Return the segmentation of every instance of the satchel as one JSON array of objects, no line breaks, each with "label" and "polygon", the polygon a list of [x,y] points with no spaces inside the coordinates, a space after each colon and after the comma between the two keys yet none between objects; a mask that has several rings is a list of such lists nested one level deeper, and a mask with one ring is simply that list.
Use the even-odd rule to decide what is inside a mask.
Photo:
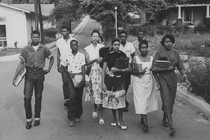
[{"label": "satchel", "polygon": [[76,87],[81,87],[81,84],[80,84],[83,78],[84,77],[80,74],[76,74],[78,75],[73,76],[72,79],[74,86],[74,87],[78,88]]}]

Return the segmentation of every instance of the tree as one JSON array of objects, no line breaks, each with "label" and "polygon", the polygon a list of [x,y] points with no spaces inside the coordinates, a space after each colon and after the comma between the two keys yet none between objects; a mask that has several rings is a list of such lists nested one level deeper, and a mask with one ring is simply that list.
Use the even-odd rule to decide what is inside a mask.
[{"label": "tree", "polygon": [[78,0],[60,0],[57,4],[55,8],[52,12],[49,18],[49,19],[53,21],[56,20],[56,24],[58,28],[62,26],[63,25],[65,25],[69,27],[71,32],[71,22],[75,20],[78,20],[80,17],[80,1]]},{"label": "tree", "polygon": [[101,23],[104,35],[105,40],[108,40],[114,36],[115,19],[114,15],[115,9],[116,6],[117,8],[117,15],[118,27],[120,27],[120,26],[125,28],[126,26],[128,16],[128,12],[134,11],[139,8],[138,5],[140,5],[141,1],[142,0],[85,0],[83,4],[83,9],[85,9],[85,12],[89,14],[91,18]]}]

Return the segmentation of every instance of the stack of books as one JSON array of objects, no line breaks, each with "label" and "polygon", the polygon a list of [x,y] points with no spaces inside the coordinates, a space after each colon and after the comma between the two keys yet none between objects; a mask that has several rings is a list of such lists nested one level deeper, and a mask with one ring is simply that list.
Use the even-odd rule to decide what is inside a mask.
[{"label": "stack of books", "polygon": [[16,70],[13,80],[13,84],[14,86],[18,86],[20,84],[24,77],[26,73],[26,69],[24,65],[20,63],[19,64]]},{"label": "stack of books", "polygon": [[156,67],[159,68],[169,68],[170,66],[170,61],[166,60],[156,60]]},{"label": "stack of books", "polygon": [[129,58],[128,57],[126,58],[122,58],[116,59],[115,63],[115,67],[119,69],[125,69],[129,67]]},{"label": "stack of books", "polygon": [[142,64],[141,64],[134,62],[133,63],[133,69],[134,71],[138,71],[138,72],[142,71]]}]

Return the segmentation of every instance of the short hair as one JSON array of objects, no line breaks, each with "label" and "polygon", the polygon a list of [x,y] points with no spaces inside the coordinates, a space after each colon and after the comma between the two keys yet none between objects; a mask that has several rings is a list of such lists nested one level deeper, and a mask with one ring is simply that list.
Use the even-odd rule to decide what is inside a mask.
[{"label": "short hair", "polygon": [[35,34],[38,34],[40,37],[40,32],[37,30],[35,30],[31,32],[31,36]]},{"label": "short hair", "polygon": [[70,44],[73,42],[77,42],[78,46],[79,44],[79,43],[76,39],[72,39],[70,42]]},{"label": "short hair", "polygon": [[91,34],[91,37],[94,33],[98,33],[99,37],[101,36],[99,30],[95,29],[94,29]]},{"label": "short hair", "polygon": [[123,31],[120,31],[119,35],[123,34],[122,33],[126,34],[127,37],[127,32],[125,30],[121,30]]},{"label": "short hair", "polygon": [[68,29],[66,30],[70,31],[70,28],[67,26],[63,26],[62,25],[61,30],[64,29]]},{"label": "short hair", "polygon": [[164,45],[164,43],[167,38],[171,40],[173,45],[175,43],[175,39],[173,35],[169,34],[168,34],[164,35],[164,36],[161,41],[162,42],[160,42],[163,47]]},{"label": "short hair", "polygon": [[148,48],[148,42],[147,40],[142,40],[139,44],[139,49],[140,49],[142,44],[143,44],[147,45]]},{"label": "short hair", "polygon": [[113,44],[113,43],[117,41],[118,42],[120,43],[121,42],[119,38],[113,38],[111,42],[112,46]]}]

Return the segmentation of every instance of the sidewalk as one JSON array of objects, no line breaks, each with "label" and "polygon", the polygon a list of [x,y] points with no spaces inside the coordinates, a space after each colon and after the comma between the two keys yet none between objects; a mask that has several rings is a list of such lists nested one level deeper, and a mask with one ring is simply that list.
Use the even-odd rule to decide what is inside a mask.
[{"label": "sidewalk", "polygon": [[[89,20],[90,19],[89,15],[86,15],[85,17],[79,25],[74,29],[70,35],[71,37],[75,37],[76,38],[79,32],[82,31],[82,30],[85,26]],[[13,54],[15,55],[11,55],[0,57],[0,62],[10,61],[19,60],[19,54]],[[45,44],[45,46],[51,49],[55,47],[56,45],[56,41],[52,42],[48,44]]]},{"label": "sidewalk", "polygon": [[202,98],[198,96],[194,95],[191,93],[188,92],[190,91],[187,91],[186,87],[185,87],[180,84],[178,84],[177,93],[176,95],[192,105],[193,106],[201,110],[201,112],[199,112],[201,116],[206,116],[208,120],[209,117],[210,119],[210,104],[209,104]]}]

